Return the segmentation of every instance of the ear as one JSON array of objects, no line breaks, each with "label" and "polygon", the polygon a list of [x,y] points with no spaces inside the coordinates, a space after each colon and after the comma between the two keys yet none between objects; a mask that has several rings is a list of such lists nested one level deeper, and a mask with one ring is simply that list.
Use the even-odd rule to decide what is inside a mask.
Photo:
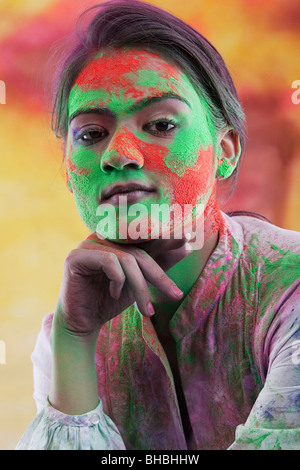
[{"label": "ear", "polygon": [[217,162],[216,176],[219,180],[223,180],[229,178],[235,169],[237,165],[241,153],[241,149],[239,137],[237,132],[232,128],[227,128],[225,132],[219,137],[219,143],[217,151]]}]

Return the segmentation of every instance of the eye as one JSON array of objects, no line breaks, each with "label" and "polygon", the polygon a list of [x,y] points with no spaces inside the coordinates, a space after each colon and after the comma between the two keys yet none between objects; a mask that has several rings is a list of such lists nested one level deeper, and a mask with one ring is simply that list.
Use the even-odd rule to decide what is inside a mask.
[{"label": "eye", "polygon": [[173,120],[167,119],[158,119],[160,120],[153,121],[147,124],[142,129],[154,135],[161,136],[168,136],[172,131],[176,129],[177,125],[176,124]]},{"label": "eye", "polygon": [[87,129],[81,130],[79,133],[75,134],[74,139],[78,142],[83,144],[84,145],[90,145],[104,138],[108,135],[108,133],[104,128],[98,129],[100,128],[89,128]]}]

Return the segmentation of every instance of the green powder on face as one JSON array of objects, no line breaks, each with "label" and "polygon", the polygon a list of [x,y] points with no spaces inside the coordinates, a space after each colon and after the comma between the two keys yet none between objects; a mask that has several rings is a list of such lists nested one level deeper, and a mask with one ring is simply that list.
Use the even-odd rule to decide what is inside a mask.
[{"label": "green powder on face", "polygon": [[[156,70],[140,70],[138,73],[138,80],[136,81],[136,85],[139,86],[145,86],[151,88],[155,88],[159,90],[161,90],[166,87],[168,86],[168,82],[158,75]],[[130,79],[134,76],[134,74],[129,73],[125,75],[128,77],[126,78]]]},{"label": "green powder on face", "polygon": [[[209,124],[208,118],[209,114],[208,106],[204,99],[199,97],[187,76],[181,73],[182,87],[179,87],[178,80],[170,75],[164,78],[158,75],[156,70],[139,70],[136,85],[155,89],[161,91],[168,89],[168,88],[184,96],[188,96],[193,108],[194,112],[193,122],[189,123],[185,129],[181,129],[180,139],[175,137],[171,144],[168,146],[169,152],[165,159],[165,165],[178,176],[182,176],[191,168],[201,171],[201,165],[197,162],[199,155],[199,148],[207,150],[209,146],[213,144],[216,137],[216,132],[213,126]],[[128,78],[136,74],[126,74]]]},{"label": "green powder on face", "polygon": [[80,147],[79,148],[73,147],[73,153],[70,161],[76,165],[76,171],[70,173],[78,173],[78,170],[82,169],[86,169],[89,174],[91,170],[92,170],[97,168],[98,170],[99,166],[99,160],[97,163],[97,160],[95,152],[90,149],[88,149]]},{"label": "green powder on face", "polygon": [[[199,155],[199,149],[203,150],[207,150],[210,146],[215,144],[217,134],[215,128],[209,123],[209,113],[208,106],[204,99],[199,97],[188,78],[184,75],[181,76],[184,84],[184,90],[181,91],[188,95],[193,107],[193,121],[181,132],[180,139],[174,139],[172,143],[168,146],[170,153],[165,162],[167,166],[179,176],[183,176],[185,172],[192,168],[201,171],[201,165],[197,162]],[[174,163],[176,160],[176,166]]]},{"label": "green powder on face", "polygon": [[[159,96],[163,94],[176,94],[189,103],[183,113],[177,116],[171,111],[172,118],[178,125],[178,132],[173,132],[171,141],[159,141],[140,129],[131,134],[127,129],[123,139],[118,133],[118,145],[129,153],[135,150],[141,152],[146,170],[156,172],[174,188],[171,198],[181,203],[195,203],[198,196],[204,198],[211,193],[211,182],[214,177],[213,150],[216,139],[216,131],[211,124],[209,109],[205,99],[200,96],[186,76],[164,63],[160,64],[161,58],[149,65],[135,53],[133,57],[120,61],[118,56],[111,57],[99,64],[91,63],[78,82],[74,85],[69,98],[69,117],[77,111],[97,107],[109,108],[110,115],[116,115],[117,122],[131,116],[131,106],[143,97]],[[93,151],[75,139],[73,148],[69,148],[69,175],[77,205],[86,225],[95,229],[97,219],[95,215],[99,190],[112,179],[100,172],[101,157],[103,158],[104,147],[93,147]],[[73,123],[75,137],[79,131]],[[157,118],[164,118],[163,111]],[[149,121],[153,119],[149,110]],[[116,137],[112,142],[116,146]]]},{"label": "green powder on face", "polygon": [[[106,107],[110,103],[110,108],[116,114],[124,112],[124,105],[125,99],[123,90],[120,90],[118,94],[112,92],[108,92],[104,90],[95,89],[91,89],[90,85],[82,86],[74,85],[71,91],[68,104],[68,115],[70,116],[76,110],[80,108],[81,109],[95,108],[100,105],[102,100]],[[134,99],[130,97],[126,96],[126,104],[129,108],[134,104]],[[84,103],[84,106],[81,104]]]}]

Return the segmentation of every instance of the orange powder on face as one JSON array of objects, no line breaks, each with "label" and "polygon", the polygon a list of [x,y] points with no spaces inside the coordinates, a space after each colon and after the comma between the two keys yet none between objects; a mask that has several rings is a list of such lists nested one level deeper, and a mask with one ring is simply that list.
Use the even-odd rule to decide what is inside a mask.
[{"label": "orange powder on face", "polygon": [[[205,195],[207,192],[207,182],[210,181],[210,177],[212,170],[210,162],[212,161],[212,147],[210,147],[206,150],[201,150],[201,154],[199,154],[198,158],[193,167],[187,167],[184,175],[180,176],[175,173],[166,165],[165,160],[170,152],[168,148],[161,146],[145,143],[143,145],[143,151],[145,155],[144,162],[145,160],[144,168],[152,172],[159,174],[165,174],[168,180],[170,185],[173,189],[173,196],[174,202],[178,203],[183,208],[184,204],[189,204],[196,205],[199,195]],[[203,161],[207,162],[205,166]]]},{"label": "orange powder on face", "polygon": [[[168,85],[169,89],[176,92],[175,83],[178,79],[179,75],[179,71],[173,66],[164,61],[159,55],[151,52],[121,49],[116,51],[114,50],[110,53],[106,53],[88,63],[75,82],[82,90],[95,90],[99,88],[104,91],[119,96],[134,98],[138,98],[144,95],[145,89],[145,79],[147,82],[147,74],[149,74],[148,86],[150,91],[155,88],[158,91],[163,82]],[[139,89],[139,85],[133,85],[131,81],[140,76],[143,81],[143,90]],[[160,80],[153,84],[153,72],[160,71]]]},{"label": "orange powder on face", "polygon": [[[214,161],[210,133],[206,131],[206,123],[201,110],[197,108],[193,122],[199,123],[192,130],[188,129],[183,133],[181,131],[169,146],[146,142],[129,131],[119,133],[114,140],[114,148],[119,147],[117,154],[124,153],[126,157],[141,163],[143,176],[152,175],[156,177],[156,182],[170,194],[170,204],[176,203],[183,207],[186,203],[195,206],[202,201],[206,203],[212,192],[214,172]],[[121,49],[121,50],[109,52],[92,60],[80,74],[75,84],[79,87],[78,93],[87,91],[95,93],[95,100],[105,107],[116,107],[122,111],[127,102],[155,93],[156,97],[161,92],[171,91],[178,92],[182,83],[180,71],[156,54],[151,52]],[[78,168],[70,162],[70,170],[82,174],[87,174],[85,169]],[[201,141],[197,138],[200,128],[203,137]],[[211,200],[210,204],[213,211]]]}]

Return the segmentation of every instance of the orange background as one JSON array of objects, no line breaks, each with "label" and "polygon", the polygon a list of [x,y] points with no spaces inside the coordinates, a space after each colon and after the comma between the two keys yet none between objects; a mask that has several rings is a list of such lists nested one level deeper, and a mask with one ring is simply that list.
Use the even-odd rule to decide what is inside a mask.
[{"label": "orange background", "polygon": [[[6,345],[6,364],[0,364],[0,449],[12,449],[35,414],[35,405],[32,398],[33,386],[30,356],[43,316],[55,308],[65,255],[87,236],[87,230],[81,222],[71,195],[66,189],[60,144],[50,130],[50,110],[44,88],[52,72],[46,66],[51,48],[69,32],[80,12],[96,2],[80,0],[0,0],[0,79],[6,83],[6,104],[0,104],[0,138],[1,160],[0,186],[1,260],[0,286],[1,292],[0,315],[0,339]],[[292,83],[300,78],[299,52],[300,48],[300,5],[298,0],[186,0],[163,0],[148,2],[166,9],[195,27],[215,45],[224,58],[235,82],[248,119],[248,143],[235,193],[223,210],[244,209],[259,212],[270,218],[272,222],[285,228],[300,231],[300,105],[292,104]]]}]

